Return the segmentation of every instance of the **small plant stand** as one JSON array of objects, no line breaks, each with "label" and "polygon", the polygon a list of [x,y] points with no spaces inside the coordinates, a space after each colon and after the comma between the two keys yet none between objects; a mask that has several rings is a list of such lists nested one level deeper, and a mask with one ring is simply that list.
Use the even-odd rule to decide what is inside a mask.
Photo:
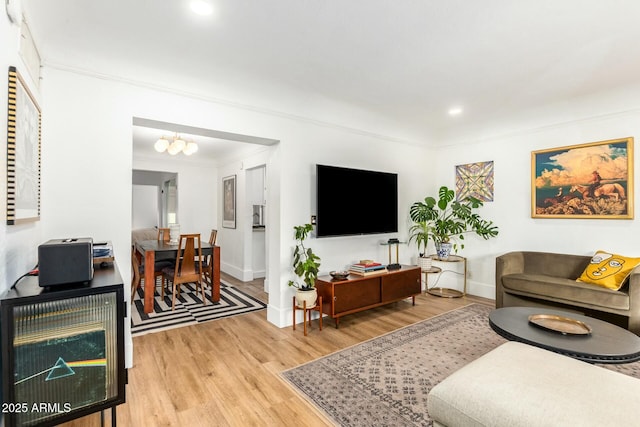
[{"label": "small plant stand", "polygon": [[[428,294],[440,297],[449,298],[459,298],[465,296],[467,291],[467,259],[464,257],[455,255],[451,255],[446,259],[441,259],[436,256],[438,255],[431,255],[434,262],[454,263],[463,262],[463,272],[459,272],[452,270],[444,270],[439,267],[432,267],[429,271],[423,270],[425,274],[425,279],[427,291]],[[463,277],[463,292],[455,289],[439,287],[428,288],[428,284],[427,277],[429,273],[437,273],[439,278],[444,272],[450,272],[464,276]]]},{"label": "small plant stand", "polygon": [[304,311],[303,312],[304,335],[307,336],[307,321],[310,329],[311,325],[311,312],[316,310],[319,314],[319,330],[322,330],[323,313],[322,312],[322,297],[318,296],[315,306],[308,308],[306,306],[306,301],[303,301],[303,307],[299,307],[296,303],[296,299],[293,295],[293,330],[296,331],[296,314],[298,310]]}]

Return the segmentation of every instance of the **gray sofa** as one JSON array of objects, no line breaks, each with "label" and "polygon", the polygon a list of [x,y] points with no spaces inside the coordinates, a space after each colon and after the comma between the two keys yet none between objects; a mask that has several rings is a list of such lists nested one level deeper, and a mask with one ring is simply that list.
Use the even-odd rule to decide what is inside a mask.
[{"label": "gray sofa", "polygon": [[635,268],[621,289],[616,291],[599,286],[576,281],[591,260],[590,256],[521,251],[507,253],[496,258],[496,307],[526,306],[555,308],[579,313],[613,323],[628,329],[636,334],[640,335],[640,266]]}]

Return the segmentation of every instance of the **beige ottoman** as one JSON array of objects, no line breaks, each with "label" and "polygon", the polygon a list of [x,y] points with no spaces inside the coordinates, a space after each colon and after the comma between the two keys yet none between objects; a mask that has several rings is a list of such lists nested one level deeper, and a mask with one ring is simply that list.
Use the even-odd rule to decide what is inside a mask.
[{"label": "beige ottoman", "polygon": [[640,380],[545,350],[517,342],[507,342],[457,371],[433,388],[428,396],[428,411],[436,426],[491,426],[496,427],[537,426],[582,426],[640,426]]}]

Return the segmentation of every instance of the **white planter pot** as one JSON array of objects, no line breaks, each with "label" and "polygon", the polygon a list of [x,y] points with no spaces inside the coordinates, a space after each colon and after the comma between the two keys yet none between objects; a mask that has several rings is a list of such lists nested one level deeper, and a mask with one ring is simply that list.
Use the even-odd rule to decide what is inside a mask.
[{"label": "white planter pot", "polygon": [[304,306],[304,302],[306,302],[306,308],[310,308],[315,307],[317,298],[317,290],[314,288],[310,290],[296,290],[296,305],[301,308],[305,307]]},{"label": "white planter pot", "polygon": [[418,264],[422,271],[430,270],[432,267],[432,261],[433,261],[431,257],[427,256],[428,257],[418,257]]}]

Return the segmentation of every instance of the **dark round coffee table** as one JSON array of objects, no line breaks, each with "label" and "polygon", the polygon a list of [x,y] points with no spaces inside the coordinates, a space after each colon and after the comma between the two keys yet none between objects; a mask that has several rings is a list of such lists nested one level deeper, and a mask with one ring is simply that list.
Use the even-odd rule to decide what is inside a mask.
[{"label": "dark round coffee table", "polygon": [[[507,307],[493,310],[489,316],[489,322],[495,332],[507,339],[517,341],[535,346],[591,363],[616,364],[627,363],[640,360],[640,337],[629,331],[612,324],[596,319],[569,312],[542,308],[522,307]],[[548,315],[565,317],[588,325],[591,329],[590,334],[563,334],[554,330],[545,329],[531,323],[528,318],[532,315]]]}]

